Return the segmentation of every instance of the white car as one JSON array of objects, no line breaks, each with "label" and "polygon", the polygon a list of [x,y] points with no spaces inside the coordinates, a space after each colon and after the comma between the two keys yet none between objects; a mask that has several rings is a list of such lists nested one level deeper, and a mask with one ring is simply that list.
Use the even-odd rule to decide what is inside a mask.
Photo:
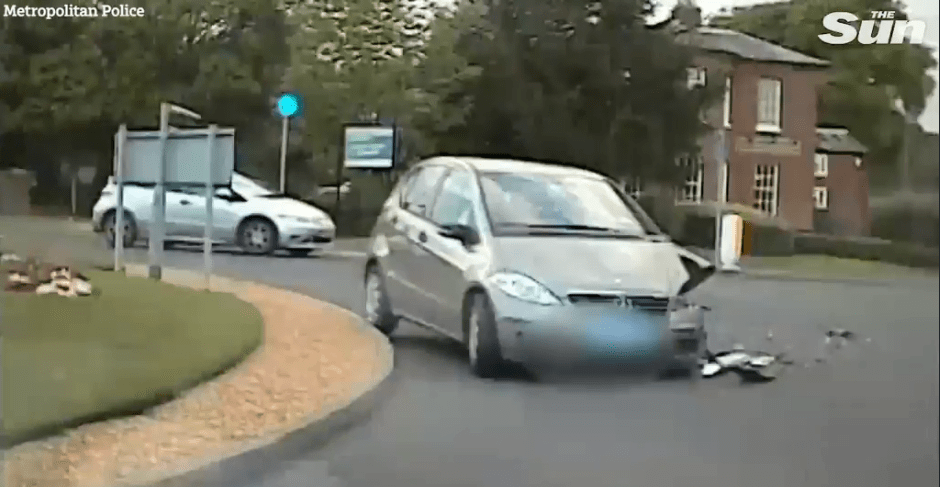
[{"label": "white car", "polygon": [[[251,254],[269,254],[281,248],[296,256],[331,247],[335,237],[335,224],[323,210],[298,200],[270,191],[251,179],[237,173],[233,175],[231,188],[217,188],[213,204],[213,240],[220,244],[235,245]],[[168,188],[166,194],[166,242],[201,241],[205,232],[206,206],[204,187],[188,188]],[[140,239],[149,237],[154,191],[152,187],[127,184],[124,188],[124,222],[123,237],[125,246],[131,246]],[[93,224],[95,231],[105,233],[109,245],[114,243],[117,196],[114,181],[110,179],[93,208]]]}]

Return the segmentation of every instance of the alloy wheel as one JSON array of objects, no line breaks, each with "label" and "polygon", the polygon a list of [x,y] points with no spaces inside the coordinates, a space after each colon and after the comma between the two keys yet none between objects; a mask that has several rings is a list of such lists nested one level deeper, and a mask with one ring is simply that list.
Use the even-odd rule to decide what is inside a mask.
[{"label": "alloy wheel", "polygon": [[480,322],[481,318],[480,314],[479,305],[474,304],[471,309],[468,321],[468,331],[467,344],[470,363],[475,364],[478,359],[479,336]]},{"label": "alloy wheel", "polygon": [[382,297],[381,282],[378,275],[372,270],[368,276],[366,282],[366,294],[365,307],[366,317],[369,322],[374,324],[378,323]]}]

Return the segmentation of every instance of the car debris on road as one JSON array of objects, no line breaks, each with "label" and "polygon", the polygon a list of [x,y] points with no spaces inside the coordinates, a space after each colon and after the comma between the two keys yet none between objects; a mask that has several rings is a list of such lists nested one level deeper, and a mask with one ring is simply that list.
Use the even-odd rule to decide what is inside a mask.
[{"label": "car debris on road", "polygon": [[701,363],[701,375],[706,378],[715,377],[730,371],[737,373],[743,381],[752,382],[764,382],[774,380],[786,362],[780,356],[758,351],[748,351],[738,345],[731,350],[714,353],[706,350],[706,357]]},{"label": "car debris on road", "polygon": [[[794,364],[793,360],[788,357],[787,352],[775,354],[761,351],[745,350],[743,346],[739,344],[734,346],[731,350],[714,353],[706,349],[705,356],[700,362],[700,371],[703,378],[716,377],[730,371],[737,373],[744,382],[768,382],[776,379],[785,366]],[[822,341],[822,352],[815,360],[820,363],[827,361],[832,351],[842,348],[848,343],[860,339],[859,335],[852,331],[840,328],[836,328],[825,331]],[[772,331],[768,331],[766,339],[772,341],[773,335]],[[864,342],[872,342],[869,337]]]}]

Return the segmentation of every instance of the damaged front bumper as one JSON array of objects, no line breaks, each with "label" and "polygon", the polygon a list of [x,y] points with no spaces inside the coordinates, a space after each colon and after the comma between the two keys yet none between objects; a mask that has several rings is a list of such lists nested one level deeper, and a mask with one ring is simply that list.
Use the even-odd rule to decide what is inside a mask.
[{"label": "damaged front bumper", "polygon": [[595,365],[636,366],[647,368],[695,368],[705,349],[704,308],[692,306],[679,312],[648,312],[608,306],[589,306],[577,305],[543,306],[524,302],[505,296],[494,296],[499,342],[505,359],[536,368],[566,368]]}]

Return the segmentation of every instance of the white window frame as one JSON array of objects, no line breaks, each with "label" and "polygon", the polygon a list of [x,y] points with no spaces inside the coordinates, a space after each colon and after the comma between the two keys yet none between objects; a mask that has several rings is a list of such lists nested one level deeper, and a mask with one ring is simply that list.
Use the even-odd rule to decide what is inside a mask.
[{"label": "white window frame", "polygon": [[757,120],[756,131],[764,133],[780,133],[782,125],[782,80],[777,78],[763,77],[758,80],[757,101]]},{"label": "white window frame", "polygon": [[732,126],[732,96],[733,78],[728,75],[725,79],[723,106],[723,121],[724,127],[730,129]]},{"label": "white window frame", "polygon": [[691,90],[697,87],[702,87],[706,86],[707,78],[706,68],[702,67],[689,67],[687,70],[687,86],[689,90]]},{"label": "white window frame", "polygon": [[637,200],[643,195],[642,184],[642,180],[638,177],[626,177],[620,180],[622,188],[626,194]]},{"label": "white window frame", "polygon": [[828,210],[829,206],[829,197],[828,188],[825,186],[815,186],[813,190],[814,206],[815,210]]},{"label": "white window frame", "polygon": [[814,177],[828,177],[828,154],[824,153],[814,153]]},{"label": "white window frame", "polygon": [[779,198],[780,190],[779,186],[780,178],[780,164],[772,164],[770,165],[759,165],[755,166],[755,174],[753,190],[754,200],[753,207],[760,211],[775,216],[779,213]]},{"label": "white window frame", "polygon": [[688,156],[677,158],[675,163],[687,171],[686,176],[676,195],[676,204],[699,204],[703,202],[704,198],[704,162],[700,156]]}]

